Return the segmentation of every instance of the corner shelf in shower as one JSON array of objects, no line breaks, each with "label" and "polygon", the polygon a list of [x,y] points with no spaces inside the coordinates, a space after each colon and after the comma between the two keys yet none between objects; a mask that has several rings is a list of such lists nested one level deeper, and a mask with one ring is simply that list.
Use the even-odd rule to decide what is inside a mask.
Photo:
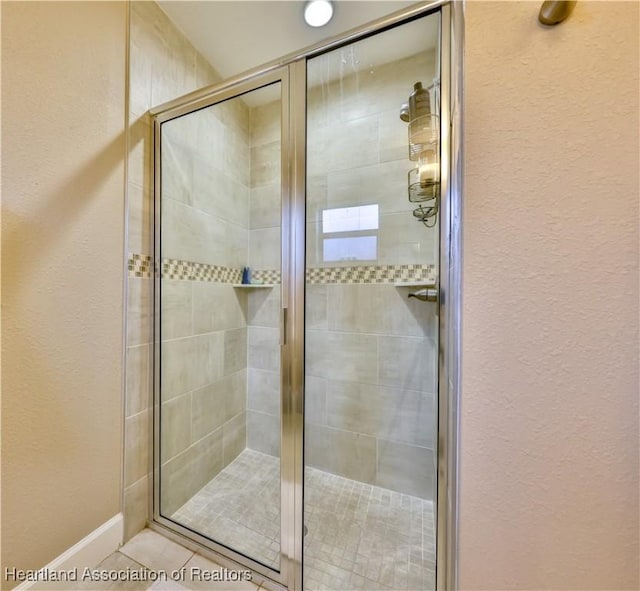
[{"label": "corner shelf in shower", "polygon": [[232,287],[236,288],[249,289],[257,289],[272,288],[278,286],[278,284],[232,284]]}]

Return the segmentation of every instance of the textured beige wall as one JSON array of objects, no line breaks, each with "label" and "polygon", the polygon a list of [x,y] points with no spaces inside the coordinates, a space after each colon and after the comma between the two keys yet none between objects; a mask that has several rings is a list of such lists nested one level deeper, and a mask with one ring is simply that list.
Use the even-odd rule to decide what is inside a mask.
[{"label": "textured beige wall", "polygon": [[126,3],[2,2],[2,289],[3,361],[2,388],[2,567],[40,568],[120,511],[122,443],[123,186]]},{"label": "textured beige wall", "polygon": [[461,488],[460,572],[462,589],[638,589],[638,87],[638,2],[582,2],[568,21],[552,30],[536,24],[540,2],[471,2],[467,4],[466,29],[465,103],[464,304]]}]

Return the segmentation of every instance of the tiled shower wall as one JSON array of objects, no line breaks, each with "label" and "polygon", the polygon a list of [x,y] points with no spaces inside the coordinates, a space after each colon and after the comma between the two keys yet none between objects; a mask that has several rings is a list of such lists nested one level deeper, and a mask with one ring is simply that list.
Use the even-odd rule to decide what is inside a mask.
[{"label": "tiled shower wall", "polygon": [[152,280],[149,262],[153,249],[153,208],[151,192],[151,160],[152,152],[150,119],[147,113],[150,107],[219,80],[218,76],[176,28],[154,2],[130,2],[131,18],[131,35],[129,89],[127,251],[138,256],[135,263],[131,263],[128,281],[126,362],[125,419],[125,465],[124,488],[125,541],[144,526],[149,514],[150,465],[151,445],[152,329]]},{"label": "tiled shower wall", "polygon": [[[435,71],[435,54],[431,51],[376,68],[369,78],[362,74],[310,89],[308,112],[308,138],[307,269],[315,269],[307,278],[306,305],[306,464],[340,475],[429,499],[434,495],[435,404],[437,349],[436,305],[407,298],[411,288],[393,286],[385,276],[394,271],[405,280],[434,279],[437,262],[437,232],[415,221],[406,195],[408,162],[407,125],[399,119],[399,105],[406,100],[418,73],[427,87]],[[280,296],[278,288],[251,293],[249,301],[249,339],[248,448],[279,456],[279,364],[278,351]],[[278,268],[280,200],[274,184],[279,159],[273,127],[280,104],[274,102],[252,110],[252,172],[259,163],[266,186],[251,189],[250,261],[261,268]],[[376,261],[340,263],[322,260],[321,210],[374,203],[379,205],[378,255]],[[369,279],[357,278],[364,266],[371,270]],[[341,267],[339,271],[321,273],[320,268]],[[255,145],[261,146],[259,159],[254,162]],[[271,132],[265,132],[264,122],[271,120]],[[253,121],[262,122],[258,131],[253,131]],[[404,266],[419,265],[419,269],[400,269]]]},{"label": "tiled shower wall", "polygon": [[[437,351],[437,326],[436,305],[407,297],[412,289],[370,279],[358,284],[353,276],[361,266],[371,266],[434,265],[432,271],[401,271],[404,280],[434,277],[437,264],[437,230],[427,228],[411,215],[416,206],[407,200],[407,171],[414,166],[408,159],[407,124],[399,119],[400,108],[419,79],[428,87],[435,73],[435,52],[431,51],[369,69],[328,84],[318,78],[329,67],[330,54],[310,61],[309,79],[317,84],[309,93],[308,124],[307,267],[347,266],[352,269],[337,280],[307,284],[306,349],[306,461],[311,466],[357,480],[429,499],[434,498],[435,403]],[[322,209],[378,204],[377,260],[367,262],[324,262],[322,248]]]},{"label": "tiled shower wall", "polygon": [[[273,288],[252,290],[249,296],[248,360],[247,437],[248,447],[275,456],[280,456],[280,341],[281,291],[279,285]],[[281,101],[274,101],[251,108],[251,182],[250,205],[249,260],[251,268],[271,271],[277,279],[281,266],[281,182],[280,132],[281,118]]]},{"label": "tiled shower wall", "polygon": [[[340,280],[317,274],[307,289],[307,460],[310,465],[342,475],[429,498],[434,424],[435,306],[407,299],[408,289],[377,283],[337,283],[354,274],[344,268]],[[165,396],[167,468],[180,456],[192,464],[209,453],[215,460],[202,471],[214,473],[245,445],[279,456],[279,348],[280,288],[241,291],[221,282],[174,278],[165,282],[165,347],[204,353],[215,362],[205,377],[184,367],[163,368],[167,379],[173,372],[175,388]],[[371,203],[380,204],[379,256],[373,265],[435,264],[435,234],[411,219],[411,208],[406,201],[406,126],[398,118],[399,105],[412,89],[412,69],[433,70],[433,54],[378,68],[374,79],[344,80],[342,85],[321,87],[311,93],[309,118],[308,267],[327,267],[321,259],[319,215],[322,208]],[[153,2],[131,2],[128,252],[136,254],[128,280],[125,493],[124,500],[126,539],[140,529],[147,519],[150,478],[152,283],[149,257],[152,253],[151,136],[148,108],[220,79]],[[236,144],[228,166],[246,165],[212,184],[205,161],[191,159],[178,138],[166,154],[183,172],[163,178],[171,215],[185,223],[165,245],[165,258],[239,268],[248,262],[254,269],[279,270],[279,106],[276,102],[252,108],[248,114],[229,113],[180,132],[196,142],[209,141],[211,162],[225,140],[225,124],[233,127]],[[233,209],[211,210],[216,200],[207,199],[206,189],[223,181],[234,191]],[[213,403],[222,386],[233,393],[223,414],[201,406]],[[170,511],[200,483],[193,480],[167,503]],[[221,222],[202,232],[189,232],[188,228],[214,218]],[[165,358],[188,364],[190,355],[166,354]],[[214,128],[209,138],[202,137],[202,128]],[[215,250],[231,239],[234,248]],[[206,249],[202,248],[203,236],[209,236]],[[213,253],[211,259],[201,260],[205,252]],[[352,141],[344,141],[346,128]],[[174,481],[182,481],[178,470]]]},{"label": "tiled shower wall", "polygon": [[246,447],[247,331],[247,295],[230,283],[239,281],[237,269],[246,264],[248,239],[249,157],[249,109],[241,99],[234,99],[163,124],[163,144],[162,254],[163,268],[161,287],[161,372],[162,394],[160,434],[161,470],[162,475],[161,508],[163,514],[171,515],[239,454]]}]

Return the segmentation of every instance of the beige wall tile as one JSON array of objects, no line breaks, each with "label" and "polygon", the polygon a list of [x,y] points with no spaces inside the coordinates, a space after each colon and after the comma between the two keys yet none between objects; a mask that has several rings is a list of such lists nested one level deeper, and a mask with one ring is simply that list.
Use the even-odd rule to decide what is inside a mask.
[{"label": "beige wall tile", "polygon": [[248,368],[248,399],[247,403],[248,409],[257,411],[273,415],[279,415],[281,404],[281,377],[279,372]]},{"label": "beige wall tile", "polygon": [[235,289],[230,285],[196,281],[192,283],[193,293],[193,329],[196,334],[237,328],[241,328],[246,325],[247,309],[247,293],[241,290]]},{"label": "beige wall tile", "polygon": [[279,372],[280,368],[280,333],[279,329],[249,326],[248,329],[248,367],[253,368],[267,370],[274,372]]},{"label": "beige wall tile", "polygon": [[237,329],[224,331],[224,375],[232,374],[247,367],[247,328]]},{"label": "beige wall tile", "polygon": [[436,242],[437,233],[432,229],[427,228],[420,222],[412,217],[412,213],[402,213],[398,214],[388,214],[380,216],[380,224],[378,244],[378,264],[438,264]]},{"label": "beige wall tile", "polygon": [[[192,138],[186,137],[180,138],[182,142],[173,141],[170,137],[175,134],[164,133],[162,137],[161,182],[161,190],[163,198],[170,198],[188,205],[193,204],[195,166],[191,146]],[[170,121],[164,125],[171,126],[175,121]],[[196,172],[201,175],[201,170]]]},{"label": "beige wall tile", "polygon": [[129,166],[128,175],[128,181],[143,187],[151,187],[152,160],[153,147],[150,120],[148,115],[143,115],[131,122],[129,129],[129,151],[128,162]]},{"label": "beige wall tile", "polygon": [[161,488],[161,509],[163,515],[169,516],[174,512],[223,468],[222,428],[219,428],[161,466],[161,477],[163,484]]},{"label": "beige wall tile", "polygon": [[408,102],[409,95],[413,90],[413,86],[416,81],[422,81],[424,87],[429,86],[433,80],[435,68],[435,56],[433,51],[420,53],[405,59],[385,64],[376,68],[374,75],[369,78],[366,88],[365,96],[374,97],[371,101],[376,105],[376,110],[390,110],[395,107],[399,114],[400,103]]},{"label": "beige wall tile", "polygon": [[414,298],[407,298],[410,293],[418,288],[399,288],[386,284],[334,284],[325,286],[328,296],[328,330],[404,336],[429,336],[435,338],[437,327],[436,307],[426,302],[422,302]]},{"label": "beige wall tile", "polygon": [[[327,198],[326,203],[328,207],[345,207],[368,204],[379,204],[379,214],[403,212],[411,212],[417,206],[409,203],[407,189],[407,174],[410,169],[415,168],[415,163],[411,163],[408,159],[403,159],[339,171],[333,171],[328,174]],[[321,219],[319,213],[316,218]],[[412,221],[412,217],[407,218]]]},{"label": "beige wall tile", "polygon": [[386,336],[380,337],[378,354],[379,368],[379,384],[429,392],[436,392],[436,371],[437,349],[434,342],[429,338],[397,337]]},{"label": "beige wall tile", "polygon": [[[371,94],[367,89],[368,85],[365,76],[347,74],[336,81],[322,86],[321,92],[311,92],[308,101],[310,111],[323,111],[322,115],[318,115],[317,121],[336,128],[347,122],[370,115],[375,113],[377,106],[376,101],[372,99]],[[331,58],[327,56],[313,59],[309,64],[308,70],[310,85],[313,85],[318,72],[317,68],[327,68],[321,62]]]},{"label": "beige wall tile", "polygon": [[143,115],[153,106],[151,100],[151,88],[152,66],[148,56],[145,52],[144,43],[140,38],[141,33],[140,18],[133,9],[131,12],[131,22],[129,68],[130,75],[129,96],[129,111],[130,115],[137,116]]},{"label": "beige wall tile", "polygon": [[338,429],[366,434],[379,438],[426,447],[432,447],[435,425],[434,394],[398,388],[391,388],[351,382],[340,382],[330,380],[327,386],[327,424]]},{"label": "beige wall tile", "polygon": [[191,393],[192,399],[192,413],[191,420],[192,442],[198,441],[215,430],[222,426],[226,419],[225,403],[226,389],[224,386],[226,380],[223,379],[207,386],[195,390]]},{"label": "beige wall tile", "polygon": [[307,424],[305,432],[305,452],[306,462],[310,466],[362,482],[374,484],[376,473],[376,441],[373,437],[311,424]]},{"label": "beige wall tile", "polygon": [[130,452],[126,454],[125,461],[125,465],[124,486],[127,487],[144,477],[149,471],[150,465],[149,461],[150,419],[150,412],[146,410],[125,419],[125,449]]},{"label": "beige wall tile", "polygon": [[146,476],[124,489],[124,532],[123,541],[126,543],[136,534],[144,528],[149,517],[149,488],[151,480],[150,476]]},{"label": "beige wall tile", "polygon": [[378,440],[377,459],[377,468],[376,485],[402,492],[426,499],[434,499],[433,462],[433,452],[429,449],[383,440]]},{"label": "beige wall tile", "polygon": [[247,432],[247,427],[246,414],[243,412],[238,414],[233,418],[224,424],[223,429],[223,461],[225,467],[230,463],[246,448]]},{"label": "beige wall tile", "polygon": [[237,127],[225,123],[223,156],[224,166],[230,176],[245,186],[250,186],[250,178],[251,174],[250,165],[250,148],[247,140],[243,138]]},{"label": "beige wall tile", "polygon": [[255,450],[276,457],[280,457],[280,417],[251,410],[247,412],[247,448]]},{"label": "beige wall tile", "polygon": [[281,113],[282,105],[280,100],[276,100],[271,102],[254,107],[250,111],[250,121],[251,143],[252,147],[281,140]]},{"label": "beige wall tile", "polygon": [[228,247],[226,252],[229,257],[229,261],[228,266],[241,268],[244,267],[249,259],[249,253],[248,249],[249,241],[249,230],[245,227],[241,227],[234,224],[227,223],[227,233],[225,243]]},{"label": "beige wall tile", "polygon": [[275,141],[267,144],[262,144],[251,148],[250,157],[250,185],[252,188],[268,184],[280,184],[281,168],[282,162],[280,141]]},{"label": "beige wall tile", "polygon": [[128,218],[127,231],[127,248],[129,253],[149,254],[153,252],[153,203],[151,190],[131,182],[126,186],[128,187],[127,200],[127,214]]},{"label": "beige wall tile", "polygon": [[151,390],[152,378],[151,374],[152,368],[152,348],[149,344],[131,347],[128,347],[126,351],[126,393],[125,397],[126,417],[132,416],[151,407],[152,394]]},{"label": "beige wall tile", "polygon": [[172,399],[162,404],[160,410],[160,444],[161,462],[165,462],[174,457],[183,451],[190,445],[192,440],[191,429],[192,422],[191,393],[187,393]]},{"label": "beige wall tile", "polygon": [[215,104],[211,106],[192,113],[183,118],[191,121],[195,127],[188,136],[190,149],[193,156],[198,160],[198,165],[193,169],[202,174],[204,167],[208,166],[220,172],[224,171],[223,161],[225,148],[225,125],[221,122],[220,104]]},{"label": "beige wall tile", "polygon": [[192,401],[191,423],[192,427],[192,442],[196,442],[217,429],[237,415],[245,411],[247,394],[247,381],[246,370],[241,370],[233,374],[225,377],[203,388],[199,388],[191,393]]},{"label": "beige wall tile", "polygon": [[308,175],[307,179],[306,219],[310,222],[322,222],[322,211],[328,207],[328,175],[326,174]]},{"label": "beige wall tile", "polygon": [[221,78],[211,65],[200,54],[196,54],[196,80],[198,88],[210,85],[215,84],[221,81]]},{"label": "beige wall tile", "polygon": [[323,252],[321,231],[322,233],[321,223],[317,222],[308,222],[306,225],[306,246],[305,250],[306,258],[306,268],[313,267],[332,266],[334,263],[325,264],[323,260]]},{"label": "beige wall tile", "polygon": [[245,411],[247,407],[247,394],[248,380],[247,369],[243,368],[235,373],[226,377],[221,381],[223,385],[225,393],[224,401],[225,419],[229,420],[238,414]]},{"label": "beige wall tile", "polygon": [[305,377],[305,421],[311,423],[322,425],[327,425],[327,412],[326,408],[327,402],[327,380],[323,378],[307,375]]},{"label": "beige wall tile", "polygon": [[217,113],[220,119],[226,126],[231,128],[236,134],[245,144],[249,145],[250,139],[250,109],[242,98],[235,98],[219,104],[217,109]]},{"label": "beige wall tile", "polygon": [[162,248],[162,257],[225,266],[238,266],[242,260],[246,260],[246,248],[247,230],[214,216],[205,213],[170,199],[165,199],[163,203],[162,226],[163,239]]},{"label": "beige wall tile", "polygon": [[184,280],[176,280],[162,279],[160,288],[161,290],[161,303],[160,307],[161,317],[161,339],[165,340],[193,335],[192,316],[192,290],[193,282]]},{"label": "beige wall tile", "polygon": [[249,189],[237,179],[216,167],[222,164],[209,158],[206,160],[196,156],[194,160],[194,175],[193,204],[195,208],[229,222],[244,229],[247,228],[249,201]]},{"label": "beige wall tile", "polygon": [[197,370],[193,363],[194,338],[188,337],[165,342],[161,344],[160,364],[161,370],[161,388],[160,392],[162,401],[166,401],[176,396],[187,393],[197,387],[201,387],[211,381],[206,380],[196,386],[196,382],[201,382],[201,376],[195,375]]},{"label": "beige wall tile", "polygon": [[162,134],[163,140],[173,145],[181,147],[189,153],[193,152],[197,147],[194,143],[199,139],[199,129],[203,111],[199,111],[192,114],[187,115],[167,121],[162,124]]},{"label": "beige wall tile", "polygon": [[389,110],[379,113],[379,137],[380,163],[399,160],[409,165],[408,132],[408,124],[400,119],[399,114],[399,107],[397,105]]},{"label": "beige wall tile", "polygon": [[272,227],[280,227],[281,223],[281,187],[280,183],[271,183],[260,186],[254,187],[250,189],[250,222],[249,227],[252,229]]},{"label": "beige wall tile", "polygon": [[129,277],[127,285],[127,346],[133,346],[152,342],[152,316],[153,304],[152,300],[153,290],[153,281],[149,278],[136,278]]},{"label": "beige wall tile", "polygon": [[248,295],[248,323],[252,326],[261,326],[266,327],[279,328],[281,319],[282,309],[282,305],[279,286],[273,288],[252,290]]},{"label": "beige wall tile", "polygon": [[331,144],[329,135],[330,133],[328,126],[320,124],[315,125],[307,124],[307,175],[312,176],[325,175],[329,169],[329,152]]},{"label": "beige wall tile", "polygon": [[321,377],[329,376],[333,379],[366,383],[376,383],[378,378],[377,362],[377,337],[369,335],[364,335],[307,330],[306,337],[306,374]]},{"label": "beige wall tile", "polygon": [[281,265],[281,230],[278,226],[273,228],[254,229],[249,231],[249,264],[252,269],[280,269]]},{"label": "beige wall tile", "polygon": [[[167,258],[217,264],[224,264],[224,252],[219,243],[225,235],[225,229],[222,221],[212,217],[212,223],[217,222],[217,228],[210,228],[207,221],[210,216],[202,215],[191,207],[166,197],[162,203],[161,231],[162,235],[162,258]],[[209,239],[218,240],[218,244],[213,243],[212,247],[215,252],[216,256],[207,256],[207,246]]]},{"label": "beige wall tile", "polygon": [[431,338],[437,343],[438,325],[437,306],[431,303],[408,297],[409,293],[415,290],[415,288],[397,288],[390,286],[379,286],[382,287],[380,299],[383,303],[383,308],[392,311],[384,317],[389,327],[387,333],[392,335],[423,336]]},{"label": "beige wall tile", "polygon": [[379,121],[375,116],[346,121],[332,133],[329,132],[330,149],[328,155],[328,170],[332,171],[353,168],[377,163],[379,146],[378,135]]},{"label": "beige wall tile", "polygon": [[196,89],[195,60],[196,54],[188,42],[174,27],[170,26],[162,30],[163,39],[173,46],[169,51],[168,59],[153,63],[151,86],[151,99],[153,105],[159,105],[191,91]]},{"label": "beige wall tile", "polygon": [[307,329],[325,329],[328,327],[327,322],[328,311],[327,306],[327,293],[330,286],[318,284],[307,284],[305,296],[305,325]]},{"label": "beige wall tile", "polygon": [[224,334],[219,332],[192,337],[171,340],[161,343],[162,398],[164,402],[175,396],[210,384],[223,376],[224,351]]}]

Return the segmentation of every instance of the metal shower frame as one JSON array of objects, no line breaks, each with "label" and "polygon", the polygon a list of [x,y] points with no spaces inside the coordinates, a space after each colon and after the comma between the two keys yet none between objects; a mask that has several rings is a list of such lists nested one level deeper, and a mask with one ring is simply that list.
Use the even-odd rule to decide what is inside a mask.
[{"label": "metal shower frame", "polygon": [[209,539],[160,515],[159,502],[160,320],[160,274],[156,272],[154,283],[154,318],[153,485],[151,489],[149,526],[188,547],[210,556],[219,563],[231,568],[250,568],[255,582],[268,588],[302,591],[304,491],[303,437],[305,241],[306,139],[306,65],[308,59],[433,13],[440,12],[441,146],[441,185],[439,291],[439,348],[437,490],[437,540],[436,585],[438,590],[457,589],[459,416],[461,317],[462,109],[464,11],[462,1],[436,0],[417,4],[214,85],[196,91],[151,109],[154,151],[155,257],[157,270],[160,250],[161,142],[161,123],[278,81],[281,85],[282,117],[282,323],[281,520],[281,568],[279,572]]}]

